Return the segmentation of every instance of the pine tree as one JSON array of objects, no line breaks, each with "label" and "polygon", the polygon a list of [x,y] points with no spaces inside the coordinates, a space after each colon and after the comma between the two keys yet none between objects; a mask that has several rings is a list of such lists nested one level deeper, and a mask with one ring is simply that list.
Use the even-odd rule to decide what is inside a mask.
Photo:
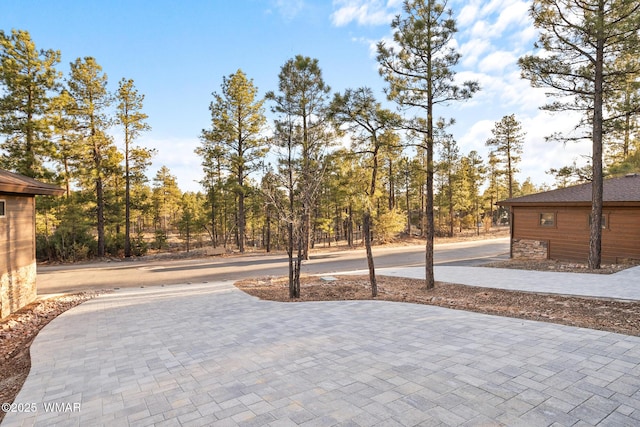
[{"label": "pine tree", "polygon": [[176,177],[172,175],[168,167],[162,165],[153,178],[153,191],[152,196],[154,208],[154,222],[156,231],[161,231],[166,235],[177,221],[182,194],[178,186]]},{"label": "pine tree", "polygon": [[67,90],[63,89],[59,94],[52,99],[49,110],[49,121],[52,129],[51,138],[54,145],[54,158],[57,170],[58,178],[64,185],[66,197],[69,198],[71,194],[71,184],[74,178],[75,163],[80,156],[80,151],[78,142],[81,137],[79,126],[73,115],[75,102]]},{"label": "pine tree", "polygon": [[68,91],[74,102],[72,114],[77,123],[81,136],[78,142],[80,146],[78,162],[79,172],[85,186],[93,186],[96,204],[96,218],[98,241],[97,256],[105,256],[105,206],[104,181],[109,172],[109,155],[115,153],[113,142],[107,131],[111,123],[108,114],[108,108],[112,101],[112,97],[107,90],[108,77],[92,56],[83,59],[79,58],[70,65],[70,76],[68,82]]},{"label": "pine tree", "polygon": [[194,236],[201,232],[204,226],[204,214],[203,210],[204,202],[201,193],[186,192],[181,196],[180,207],[181,213],[177,223],[178,229],[186,245],[186,251],[189,252],[191,248],[191,244]]},{"label": "pine tree", "polygon": [[372,223],[371,214],[376,202],[377,177],[379,170],[379,159],[381,150],[385,141],[390,141],[394,139],[382,137],[386,133],[390,133],[394,128],[398,128],[401,124],[401,117],[387,109],[382,108],[381,104],[376,101],[371,88],[360,88],[355,90],[347,89],[343,95],[336,94],[330,108],[330,115],[338,127],[346,126],[354,138],[354,151],[360,154],[368,154],[370,158],[370,183],[365,193],[366,199],[363,220],[363,231],[372,293],[372,297],[377,297],[377,287],[373,256],[371,246],[371,229]]},{"label": "pine tree", "polygon": [[436,169],[439,170],[442,175],[444,186],[442,195],[448,210],[449,217],[448,222],[449,227],[448,236],[453,238],[454,232],[454,223],[455,201],[459,192],[461,179],[460,170],[460,160],[459,149],[453,135],[445,133],[444,124],[441,120],[438,124],[438,142],[440,146],[440,162],[436,165]]},{"label": "pine tree", "polygon": [[500,210],[494,211],[495,203],[503,198],[504,194],[501,190],[504,188],[503,179],[505,172],[499,167],[500,161],[494,153],[490,153],[488,159],[487,173],[488,187],[485,192],[485,197],[489,202],[489,209],[491,218],[493,224],[498,225],[500,222]]},{"label": "pine tree", "polygon": [[477,82],[467,81],[461,87],[454,83],[455,74],[454,69],[460,58],[460,54],[456,52],[451,43],[453,36],[457,30],[451,10],[446,9],[446,2],[435,0],[404,0],[403,5],[403,14],[395,17],[391,25],[394,32],[395,46],[389,46],[384,42],[380,42],[377,47],[380,72],[389,85],[387,96],[403,107],[421,109],[426,116],[416,117],[409,122],[408,129],[422,138],[422,145],[427,154],[426,199],[426,241],[425,262],[426,288],[434,288],[433,266],[434,218],[433,206],[434,106],[469,99],[479,88]]},{"label": "pine tree", "polygon": [[476,151],[472,150],[469,154],[462,159],[462,165],[463,175],[468,193],[465,198],[471,206],[473,212],[474,222],[476,225],[476,232],[479,236],[481,218],[480,207],[481,204],[479,192],[484,183],[487,171],[482,159]]},{"label": "pine tree", "polygon": [[311,242],[311,219],[315,202],[319,189],[319,178],[322,174],[321,165],[325,150],[331,143],[331,137],[327,120],[328,96],[331,88],[324,82],[318,60],[298,55],[294,58],[289,60],[283,65],[279,74],[279,94],[272,92],[267,93],[267,98],[275,103],[274,112],[293,118],[299,123],[300,139],[291,141],[300,148],[299,171],[301,176],[299,183],[302,202],[302,259],[308,259]]},{"label": "pine tree", "polygon": [[217,247],[219,236],[225,234],[225,224],[222,219],[223,215],[222,208],[224,197],[225,199],[224,170],[227,166],[224,147],[217,141],[210,139],[208,131],[203,131],[200,138],[202,144],[195,149],[195,153],[202,159],[201,162],[204,174],[204,178],[200,182],[207,192],[207,206],[210,213],[209,216],[210,223],[206,228],[209,234],[213,247]]},{"label": "pine tree", "polygon": [[144,121],[149,117],[141,111],[143,106],[144,95],[139,94],[135,88],[133,80],[124,78],[120,81],[116,97],[118,102],[117,111],[116,122],[122,126],[124,132],[125,190],[125,232],[124,253],[125,257],[131,257],[130,220],[131,198],[131,164],[134,157],[139,168],[148,163],[148,159],[152,156],[153,152],[145,149],[135,149],[132,144],[141,132],[150,130],[150,126]]},{"label": "pine tree", "polygon": [[617,89],[604,99],[604,108],[610,119],[605,122],[605,133],[603,141],[606,145],[609,160],[613,162],[623,161],[639,148],[640,126],[639,120],[640,116],[640,58],[627,52],[614,61],[614,67],[625,75],[617,84]]},{"label": "pine tree", "polygon": [[52,50],[37,50],[28,32],[21,30],[13,30],[9,36],[0,30],[0,96],[0,133],[7,138],[0,145],[0,167],[31,177],[51,179],[51,173],[45,168],[45,162],[54,158],[53,147],[50,141],[48,116],[51,92],[57,87],[60,74],[54,67],[60,62],[60,52]]},{"label": "pine tree", "polygon": [[614,97],[622,82],[630,75],[639,74],[638,65],[627,68],[615,67],[615,61],[628,55],[637,57],[640,52],[640,3],[636,0],[586,0],[578,2],[571,0],[538,0],[530,7],[535,26],[540,32],[539,40],[535,46],[541,53],[522,57],[519,61],[523,77],[528,78],[534,87],[550,88],[549,95],[558,99],[543,108],[553,112],[576,111],[583,113],[583,121],[576,126],[587,128],[585,135],[592,143],[592,200],[590,238],[588,262],[591,269],[599,269],[601,262],[603,187],[603,136],[606,122],[604,106],[607,98]]},{"label": "pine tree", "polygon": [[212,120],[212,130],[203,131],[202,140],[204,141],[203,150],[211,150],[222,149],[222,154],[226,160],[225,164],[229,169],[235,180],[234,190],[238,199],[238,216],[237,220],[238,240],[238,247],[241,254],[245,249],[246,222],[245,201],[248,190],[246,183],[247,176],[259,166],[259,162],[267,153],[266,139],[261,135],[266,121],[263,105],[264,100],[258,99],[257,94],[258,90],[250,79],[239,69],[228,77],[224,77],[221,87],[222,93],[213,93],[214,100],[210,105]]},{"label": "pine tree", "polygon": [[513,198],[514,178],[514,174],[518,171],[517,166],[520,160],[520,156],[524,142],[524,138],[526,134],[522,129],[521,123],[517,121],[514,114],[503,117],[499,122],[496,122],[492,131],[493,137],[486,141],[486,145],[494,148],[492,152],[504,165],[508,183],[508,197]]}]

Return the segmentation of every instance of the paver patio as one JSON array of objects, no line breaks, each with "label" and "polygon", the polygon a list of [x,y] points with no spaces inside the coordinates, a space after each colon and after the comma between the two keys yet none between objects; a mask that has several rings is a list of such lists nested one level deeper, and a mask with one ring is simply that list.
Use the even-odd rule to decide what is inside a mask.
[{"label": "paver patio", "polygon": [[[15,404],[37,404],[36,413],[8,413],[2,426],[37,425],[45,426],[128,425],[189,426],[206,425],[287,426],[502,425],[517,426],[640,425],[640,338],[593,330],[451,310],[432,306],[376,301],[285,303],[260,301],[235,289],[230,283],[219,283],[120,290],[85,303],[59,316],[41,332],[31,348],[32,370]],[[70,404],[60,410],[46,412],[44,403]]]}]

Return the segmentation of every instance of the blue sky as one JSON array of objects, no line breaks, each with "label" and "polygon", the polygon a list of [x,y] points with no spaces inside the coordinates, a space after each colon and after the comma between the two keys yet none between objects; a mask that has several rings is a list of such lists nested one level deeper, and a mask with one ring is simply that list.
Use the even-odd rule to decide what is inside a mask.
[{"label": "blue sky", "polygon": [[[219,92],[222,79],[240,68],[252,79],[262,95],[277,88],[279,68],[289,59],[300,54],[318,59],[325,81],[334,92],[369,85],[383,101],[384,81],[378,76],[374,45],[380,40],[391,38],[390,21],[401,9],[401,0],[116,0],[3,0],[0,4],[0,28],[7,32],[13,28],[27,30],[39,49],[60,49],[63,58],[59,68],[67,76],[69,63],[78,57],[93,56],[108,76],[111,91],[122,77],[134,79],[138,91],[145,95],[145,108],[152,130],[139,138],[139,145],[158,149],[149,176],[165,164],[177,178],[180,189],[198,191],[201,172],[200,161],[194,153],[202,129],[209,127],[209,105],[214,91]],[[553,179],[543,172],[552,167],[560,167],[589,154],[589,143],[564,146],[559,143],[545,142],[544,137],[555,131],[570,129],[574,121],[568,116],[552,116],[538,110],[545,101],[544,90],[530,88],[528,81],[520,79],[517,58],[531,51],[536,34],[528,15],[529,0],[449,0],[459,28],[455,42],[462,57],[457,70],[460,80],[478,79],[482,89],[471,101],[441,109],[435,114],[455,118],[457,123],[451,129],[463,155],[476,149],[485,160],[488,153],[485,143],[495,122],[509,114],[516,114],[527,134],[518,180],[522,182],[529,176],[537,184],[553,184]],[[118,142],[118,129],[111,131]]]}]

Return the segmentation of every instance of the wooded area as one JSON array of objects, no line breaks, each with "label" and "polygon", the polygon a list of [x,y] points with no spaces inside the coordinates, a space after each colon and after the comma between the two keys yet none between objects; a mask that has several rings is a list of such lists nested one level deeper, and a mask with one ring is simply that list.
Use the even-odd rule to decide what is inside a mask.
[{"label": "wooded area", "polygon": [[[452,12],[439,1],[406,0],[402,13],[392,23],[395,45],[378,44],[379,72],[388,84],[387,98],[399,106],[398,112],[384,107],[369,88],[363,87],[332,94],[318,60],[298,54],[280,68],[279,87],[262,94],[242,69],[222,78],[220,91],[212,94],[210,127],[202,131],[196,152],[202,160],[202,192],[182,192],[170,170],[163,165],[153,177],[146,176],[155,151],[137,144],[138,137],[148,129],[143,97],[130,79],[122,78],[114,91],[97,60],[89,56],[72,61],[68,77],[59,73],[60,51],[38,49],[26,30],[0,31],[0,168],[62,186],[66,197],[37,199],[37,258],[43,260],[74,261],[91,257],[143,255],[148,249],[167,249],[170,236],[179,235],[184,250],[206,245],[234,250],[285,250],[290,254],[292,281],[300,274],[300,263],[315,245],[332,245],[340,241],[352,246],[374,242],[385,242],[400,234],[426,238],[428,258],[434,236],[452,235],[467,229],[480,235],[493,225],[508,222],[508,214],[494,205],[499,200],[548,189],[515,179],[526,132],[515,114],[496,119],[492,137],[485,142],[492,152],[485,160],[474,150],[463,154],[447,128],[454,118],[438,118],[437,105],[469,99],[480,88],[477,82],[455,83],[455,66],[461,56],[450,47],[456,30]],[[583,8],[562,0],[544,0],[532,7],[532,15],[542,32],[540,47],[557,55],[552,57],[527,56],[519,61],[524,75],[535,85],[554,89],[564,96],[570,87],[580,87],[568,104],[552,103],[546,108],[556,111],[582,111],[585,118],[575,129],[586,129],[578,138],[594,139],[594,158],[589,171],[573,166],[551,171],[559,187],[600,177],[599,172],[615,174],[640,170],[638,127],[640,85],[637,34],[640,23],[638,5],[630,0],[584,1]],[[575,21],[586,22],[585,49],[574,54],[552,35],[554,16],[542,13],[557,4],[573,9]],[[575,84],[551,76],[566,76],[570,67],[578,69]],[[606,75],[597,72],[604,63]],[[597,157],[604,146],[604,160]],[[372,285],[376,279],[371,262]]]}]

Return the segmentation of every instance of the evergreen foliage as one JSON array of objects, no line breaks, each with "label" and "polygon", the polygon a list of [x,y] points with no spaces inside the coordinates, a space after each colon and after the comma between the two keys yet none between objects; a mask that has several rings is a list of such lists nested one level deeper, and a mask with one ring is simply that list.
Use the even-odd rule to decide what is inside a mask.
[{"label": "evergreen foliage", "polygon": [[[402,13],[393,20],[394,42],[378,44],[379,72],[388,84],[386,95],[400,107],[396,113],[382,106],[369,88],[350,88],[332,96],[317,59],[297,54],[281,66],[276,90],[262,95],[241,69],[224,78],[210,105],[211,126],[201,132],[197,153],[202,161],[202,192],[182,192],[172,171],[164,165],[148,178],[154,149],[143,145],[141,135],[149,130],[143,97],[131,79],[121,79],[114,91],[96,59],[88,57],[73,60],[65,82],[57,69],[61,52],[37,49],[27,31],[0,32],[0,167],[65,187],[64,198],[37,197],[37,259],[75,261],[98,256],[141,256],[149,250],[192,250],[203,245],[223,246],[228,250],[287,250],[290,263],[290,296],[299,296],[301,264],[314,246],[341,244],[366,247],[374,296],[375,276],[372,246],[402,234],[426,238],[427,286],[433,278],[433,236],[488,231],[491,225],[506,225],[508,214],[495,208],[496,201],[542,190],[527,180],[516,179],[525,131],[512,114],[497,121],[488,145],[493,149],[485,161],[475,150],[464,154],[446,128],[454,121],[436,118],[437,107],[470,98],[479,88],[477,82],[459,82],[454,75],[460,56],[453,48],[456,26],[445,0],[404,0]],[[548,33],[559,13],[550,7],[567,0],[536,0],[531,11],[542,33],[539,45],[545,54],[521,59],[522,72],[536,84],[562,96],[547,106],[552,111],[578,110],[585,113],[579,138],[598,135],[594,124],[600,119],[607,172],[613,175],[640,172],[638,157],[638,76],[637,7],[628,0],[588,0],[583,7],[604,5],[608,18],[618,16],[620,27],[603,30],[596,7],[588,13],[572,13],[571,18],[581,17],[585,28],[562,27],[563,42]],[[592,178],[594,169],[574,166],[549,171],[561,187]],[[586,52],[597,52],[599,40],[604,40],[601,119],[594,113],[597,63]],[[575,53],[565,43],[573,41],[585,44],[583,53]],[[571,99],[563,96],[571,87],[580,89]],[[267,123],[266,108],[274,114],[273,123]],[[560,73],[570,71],[573,80],[564,80]],[[626,40],[617,39],[617,34],[631,34]]]},{"label": "evergreen foliage", "polygon": [[[592,197],[589,268],[600,269],[601,257],[603,186],[603,143],[606,130],[615,127],[614,122],[620,117],[630,118],[634,113],[636,103],[629,95],[633,89],[629,82],[634,80],[640,71],[640,63],[630,58],[637,58],[640,53],[640,4],[635,0],[586,0],[578,2],[571,0],[536,0],[530,8],[535,27],[540,31],[539,41],[534,45],[538,50],[537,54],[523,57],[519,61],[523,77],[529,79],[532,85],[549,89],[548,95],[556,100],[543,107],[552,112],[576,111],[582,114],[582,120],[575,126],[582,133],[571,136],[558,136],[563,142],[587,138],[592,142],[591,164],[592,168]],[[612,115],[606,116],[607,104],[616,106]]]}]

